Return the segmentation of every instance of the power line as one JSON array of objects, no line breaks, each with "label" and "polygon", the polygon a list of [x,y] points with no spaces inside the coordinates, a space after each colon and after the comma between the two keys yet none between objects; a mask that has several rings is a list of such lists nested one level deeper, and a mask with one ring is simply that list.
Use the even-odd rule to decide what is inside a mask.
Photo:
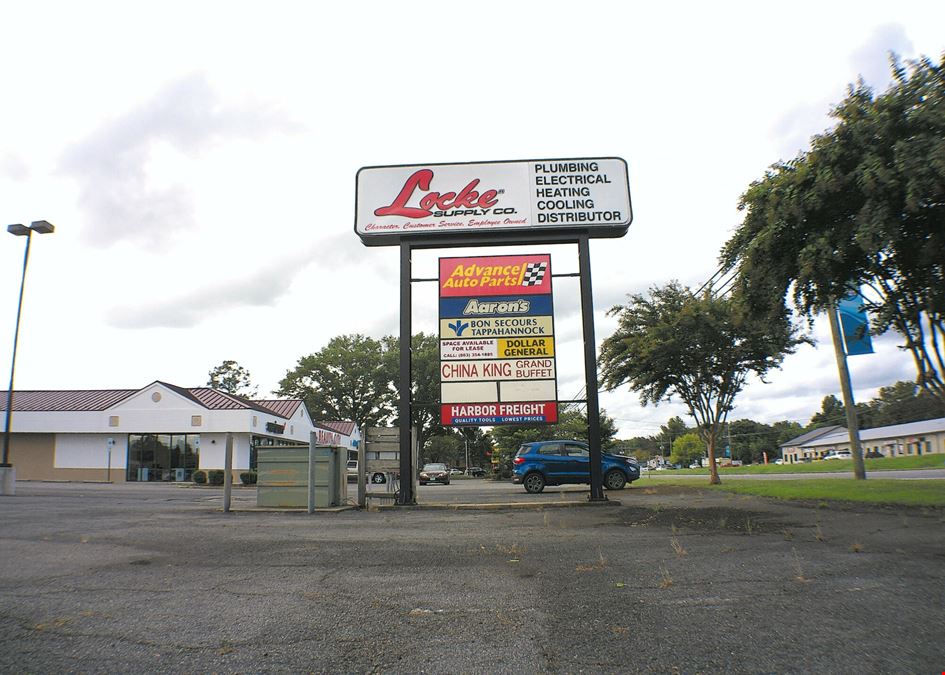
[{"label": "power line", "polygon": [[699,296],[704,290],[711,296],[722,297],[731,293],[732,285],[735,280],[738,276],[738,270],[734,267],[729,267],[722,265],[714,272],[712,276],[695,291],[694,295]]}]

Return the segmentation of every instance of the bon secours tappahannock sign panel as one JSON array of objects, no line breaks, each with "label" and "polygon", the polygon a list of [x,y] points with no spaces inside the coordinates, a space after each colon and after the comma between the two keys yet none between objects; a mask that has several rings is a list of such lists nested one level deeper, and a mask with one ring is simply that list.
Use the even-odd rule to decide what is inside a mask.
[{"label": "bon secours tappahannock sign panel", "polygon": [[550,423],[557,421],[557,394],[550,256],[545,254],[440,259],[439,276],[441,423],[448,426]]},{"label": "bon secours tappahannock sign panel", "polygon": [[560,230],[582,231],[593,237],[617,237],[625,235],[632,218],[626,162],[620,158],[570,159],[364,167],[357,173],[355,230],[365,245],[394,245],[403,237],[480,233],[514,233]]}]

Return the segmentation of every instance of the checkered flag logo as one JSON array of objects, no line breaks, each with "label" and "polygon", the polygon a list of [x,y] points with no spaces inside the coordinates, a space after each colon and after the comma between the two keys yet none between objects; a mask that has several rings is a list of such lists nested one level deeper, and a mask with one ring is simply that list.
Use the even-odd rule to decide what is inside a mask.
[{"label": "checkered flag logo", "polygon": [[536,286],[541,284],[547,269],[547,262],[538,262],[536,263],[528,263],[523,277],[522,284],[524,286]]}]

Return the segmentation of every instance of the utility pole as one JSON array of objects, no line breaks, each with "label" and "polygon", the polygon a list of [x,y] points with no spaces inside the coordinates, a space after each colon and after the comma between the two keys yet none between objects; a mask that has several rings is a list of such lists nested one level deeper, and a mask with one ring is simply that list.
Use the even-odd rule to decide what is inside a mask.
[{"label": "utility pole", "polygon": [[839,374],[842,394],[845,410],[853,463],[855,480],[866,480],[866,475],[859,437],[859,430],[850,377],[837,314],[837,308],[834,304],[827,311]]}]

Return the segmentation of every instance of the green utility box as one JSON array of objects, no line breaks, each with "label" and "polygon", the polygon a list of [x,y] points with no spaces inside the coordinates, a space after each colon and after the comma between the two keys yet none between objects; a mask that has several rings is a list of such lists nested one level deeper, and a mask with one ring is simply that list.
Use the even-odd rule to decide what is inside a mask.
[{"label": "green utility box", "polygon": [[344,449],[333,446],[317,446],[313,447],[298,446],[294,447],[258,447],[257,464],[257,506],[266,507],[304,508],[309,505],[309,489],[310,455],[314,462],[314,507],[319,508],[344,505],[346,497],[345,463],[342,457]]}]

